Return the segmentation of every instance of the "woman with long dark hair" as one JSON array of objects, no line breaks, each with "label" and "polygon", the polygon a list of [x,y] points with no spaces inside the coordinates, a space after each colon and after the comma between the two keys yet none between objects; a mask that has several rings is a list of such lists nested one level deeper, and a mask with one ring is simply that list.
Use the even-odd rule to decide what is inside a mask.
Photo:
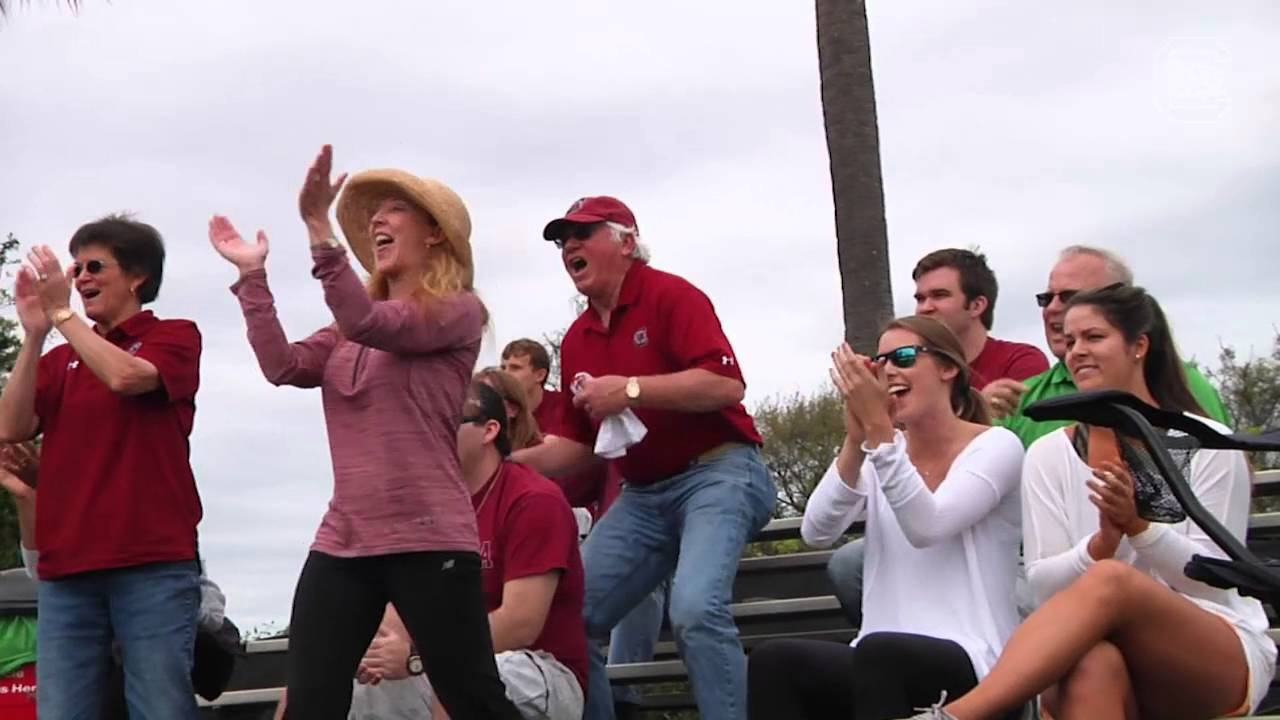
[{"label": "woman with long dark hair", "polygon": [[251,344],[266,377],[271,383],[321,388],[335,478],[333,495],[297,584],[290,626],[287,718],[347,718],[356,669],[390,602],[403,621],[447,711],[459,718],[519,718],[497,674],[485,610],[475,517],[460,472],[455,433],[488,314],[474,291],[469,215],[460,197],[442,183],[397,170],[371,170],[353,176],[338,201],[337,216],[354,255],[372,275],[365,290],[333,232],[328,213],[347,176],[331,182],[332,149],[326,145],[309,171],[298,201],[310,240],[314,276],[319,279],[335,322],[300,342],[288,343],[277,319],[264,268],[269,242],[260,230],[255,244],[245,242],[226,218],[215,216],[209,226],[213,247],[241,271],[234,289],[244,312]]},{"label": "woman with long dark hair", "polygon": [[[1249,713],[1262,700],[1272,680],[1277,650],[1266,634],[1268,622],[1260,602],[1189,579],[1183,569],[1193,554],[1226,557],[1210,538],[1162,497],[1167,490],[1138,443],[1103,428],[1076,425],[1047,434],[1029,447],[1023,473],[1024,543],[1029,583],[1040,605],[1011,638],[991,674],[970,693],[916,717],[970,720],[992,717],[1039,694],[1055,720],[1145,718],[1200,720]],[[1119,389],[1162,409],[1202,416],[1204,412],[1189,391],[1164,313],[1155,299],[1140,288],[1118,285],[1074,296],[1065,314],[1066,364],[1080,390]],[[1235,450],[1171,450],[1200,502],[1243,542],[1249,517],[1250,475],[1244,454]],[[1206,418],[1196,418],[1225,432],[1226,428]]]},{"label": "woman with long dark hair", "polygon": [[801,530],[807,544],[828,547],[857,520],[866,520],[867,554],[862,628],[851,646],[822,641],[778,640],[758,646],[749,659],[749,711],[751,718],[854,718],[858,720],[886,720],[936,700],[940,692],[960,693],[974,686],[995,661],[1018,619],[1014,601],[1020,514],[1018,485],[1023,449],[1012,432],[990,426],[983,398],[971,385],[960,341],[940,321],[917,315],[896,320],[882,333],[876,358],[859,357],[844,345],[834,355],[833,379],[844,398],[846,438],[838,456],[808,501]]}]

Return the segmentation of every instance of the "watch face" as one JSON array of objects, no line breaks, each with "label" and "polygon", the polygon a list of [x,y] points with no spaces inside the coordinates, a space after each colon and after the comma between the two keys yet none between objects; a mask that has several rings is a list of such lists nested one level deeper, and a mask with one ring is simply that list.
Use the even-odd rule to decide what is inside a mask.
[{"label": "watch face", "polygon": [[409,656],[408,663],[408,670],[410,674],[415,675],[423,674],[423,664],[421,659],[418,655]]}]

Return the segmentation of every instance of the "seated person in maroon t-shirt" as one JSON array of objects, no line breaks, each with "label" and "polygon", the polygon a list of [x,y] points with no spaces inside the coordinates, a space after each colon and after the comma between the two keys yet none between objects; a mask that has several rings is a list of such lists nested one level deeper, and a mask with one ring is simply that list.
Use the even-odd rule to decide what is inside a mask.
[{"label": "seated person in maroon t-shirt", "polygon": [[[456,438],[464,481],[472,494],[481,545],[484,594],[497,664],[509,696],[525,718],[544,720],[581,717],[586,684],[587,654],[583,615],[584,578],[572,512],[557,485],[525,466],[509,461],[508,417],[501,394],[480,379],[472,383]],[[350,718],[354,719],[430,717],[436,720],[446,717],[438,703],[434,703],[420,663],[390,606],[382,627],[361,664]],[[412,708],[424,708],[433,704],[431,714],[413,712]]]},{"label": "seated person in maroon t-shirt", "polygon": [[[564,392],[545,388],[550,370],[550,357],[544,346],[536,340],[523,338],[508,343],[502,352],[501,368],[523,385],[530,409],[544,438],[563,436],[563,404],[567,401]],[[572,507],[588,509],[594,521],[600,518],[620,492],[621,477],[612,464],[604,464],[554,480],[563,490]]]},{"label": "seated person in maroon t-shirt", "polygon": [[1025,389],[1021,381],[1050,369],[1043,352],[1033,345],[1002,340],[990,336],[998,290],[998,283],[983,254],[967,250],[950,248],[934,251],[920,260],[913,270],[917,314],[928,315],[940,320],[959,337],[964,347],[974,387],[981,390],[995,414],[1004,414],[1017,407],[1017,399]]}]

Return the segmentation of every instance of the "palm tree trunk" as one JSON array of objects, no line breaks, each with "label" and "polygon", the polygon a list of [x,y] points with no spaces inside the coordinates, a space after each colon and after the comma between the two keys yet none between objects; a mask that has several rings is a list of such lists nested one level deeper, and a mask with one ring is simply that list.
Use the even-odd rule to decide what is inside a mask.
[{"label": "palm tree trunk", "polygon": [[865,0],[816,0],[817,36],[822,105],[831,170],[835,213],[838,261],[842,284],[845,339],[859,352],[868,353],[876,347],[881,326],[891,318],[893,312],[877,120]]}]

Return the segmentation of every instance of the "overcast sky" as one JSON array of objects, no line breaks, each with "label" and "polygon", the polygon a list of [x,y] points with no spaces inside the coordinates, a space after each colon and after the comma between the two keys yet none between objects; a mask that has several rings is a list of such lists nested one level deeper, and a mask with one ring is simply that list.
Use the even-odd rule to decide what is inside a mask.
[{"label": "overcast sky", "polygon": [[[131,210],[164,232],[170,256],[156,313],[195,319],[206,341],[192,457],[206,509],[200,537],[211,575],[228,592],[230,616],[243,627],[287,619],[294,582],[330,493],[331,473],[318,392],[270,387],[254,363],[230,286],[236,272],[209,248],[204,228],[212,212],[228,214],[243,230],[266,229],[273,241],[269,276],[287,332],[297,338],[329,321],[296,212],[297,186],[320,144],[333,143],[337,168],[397,167],[446,180],[469,202],[479,286],[494,315],[483,364],[509,339],[554,332],[571,322],[573,289],[539,229],[581,195],[614,194],[632,206],[657,267],[684,275],[709,293],[742,360],[750,404],[777,393],[813,390],[826,379],[827,353],[842,337],[840,294],[811,2],[343,2],[88,0],[78,17],[51,2],[17,8],[0,28],[0,230],[64,250],[74,228],[109,211]],[[875,1],[870,15],[895,297],[901,314],[911,311],[910,269],[919,256],[939,247],[980,245],[1000,279],[996,335],[1045,345],[1033,294],[1042,289],[1057,250],[1070,243],[1100,244],[1122,254],[1167,308],[1184,353],[1213,363],[1220,343],[1265,352],[1277,324],[1280,209],[1280,49],[1280,5],[1271,0],[1201,3]]]}]

